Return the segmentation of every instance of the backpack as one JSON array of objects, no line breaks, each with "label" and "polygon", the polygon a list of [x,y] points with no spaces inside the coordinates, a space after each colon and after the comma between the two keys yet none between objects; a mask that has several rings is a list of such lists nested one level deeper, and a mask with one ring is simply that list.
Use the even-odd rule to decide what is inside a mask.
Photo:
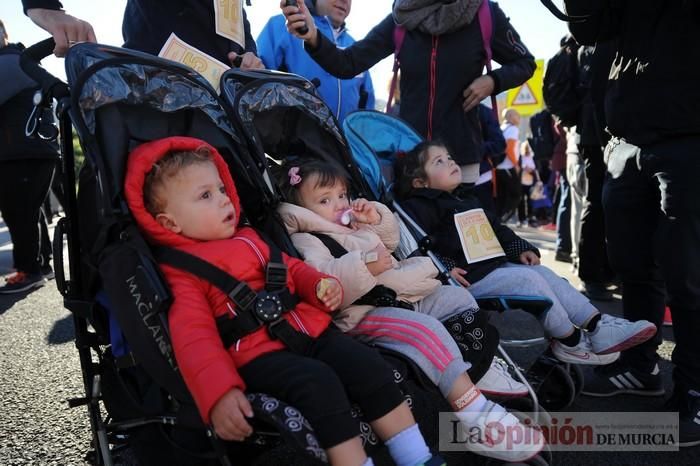
[{"label": "backpack", "polygon": [[582,99],[579,87],[578,50],[578,45],[570,39],[561,48],[549,61],[543,79],[543,94],[545,105],[550,112],[563,126],[568,127],[574,126],[578,122]]},{"label": "backpack", "polygon": [[529,122],[531,134],[528,140],[534,154],[534,161],[549,160],[552,158],[555,145],[555,140],[553,130],[553,121],[551,113],[546,108],[531,117]]}]

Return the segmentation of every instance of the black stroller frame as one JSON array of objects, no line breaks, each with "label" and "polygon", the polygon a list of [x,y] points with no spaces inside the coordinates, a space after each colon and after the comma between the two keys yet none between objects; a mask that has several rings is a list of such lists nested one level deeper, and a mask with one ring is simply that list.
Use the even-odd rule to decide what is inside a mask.
[{"label": "black stroller frame", "polygon": [[[244,456],[285,442],[306,450],[305,463],[326,462],[325,453],[316,442],[311,427],[298,411],[282,402],[262,394],[247,394],[256,416],[255,433],[244,443],[224,443],[202,422],[175,364],[163,310],[170,303],[170,295],[146,246],[132,223],[121,193],[126,154],[133,148],[119,138],[119,131],[133,130],[145,138],[132,141],[138,143],[155,138],[217,128],[207,134],[231,167],[233,161],[239,169],[234,174],[241,191],[263,190],[255,176],[247,176],[255,169],[233,127],[225,106],[214,90],[203,78],[189,68],[142,53],[93,44],[79,44],[72,48],[67,58],[67,72],[71,88],[39,67],[38,62],[52,53],[55,44],[49,39],[27,49],[21,59],[22,68],[41,85],[40,106],[50,107],[54,98],[60,127],[60,145],[65,176],[66,216],[57,223],[53,244],[57,288],[63,297],[64,305],[72,314],[85,395],[67,401],[70,407],[87,406],[93,450],[86,455],[91,464],[112,465],[121,448],[135,440],[140,429],[152,427],[158,432],[177,427],[198,433],[195,441],[182,445],[168,435],[155,439],[145,433],[138,435],[143,444],[161,441],[175,455],[186,454],[193,462],[229,465],[231,448]],[[119,358],[113,354],[116,346],[108,319],[104,314],[104,298],[94,286],[98,280],[95,262],[120,262],[130,258],[108,252],[110,243],[126,244],[142,260],[135,273],[122,286],[133,311],[130,324],[137,323],[141,332],[158,332],[144,344],[126,336],[131,350]],[[118,127],[99,128],[104,123],[87,109],[114,104],[124,103],[124,108],[116,109],[127,112],[149,99],[152,106],[171,104],[162,114],[170,112],[182,117],[171,127],[148,128],[149,124],[163,123],[145,108],[143,121],[135,128]],[[86,167],[96,172],[88,177],[96,182],[97,186],[82,185],[84,169],[81,173],[80,196],[76,195],[75,156],[73,148],[73,125],[86,152]],[[83,92],[89,79],[109,81],[109,74],[98,74],[111,65],[124,72],[125,81],[102,82],[99,93]],[[91,188],[103,195],[94,197],[97,219],[80,218],[89,213],[80,199],[90,199]],[[123,152],[121,160],[105,160],[96,156],[105,145],[119,146],[113,152]],[[124,334],[137,331],[124,326],[125,312],[114,312],[118,305],[111,308]],[[148,375],[146,391],[138,392],[141,374]],[[108,141],[98,141],[97,130],[112,134]],[[144,86],[132,90],[126,83],[132,78]],[[68,246],[68,264],[64,264],[63,245],[65,239]],[[160,456],[152,461],[174,463],[178,456],[167,460]],[[164,92],[168,85],[179,86],[173,93]],[[178,92],[185,92],[185,100],[177,102]],[[114,122],[114,113],[107,113],[105,119]],[[102,280],[103,291],[113,285]],[[93,258],[85,259],[99,251],[99,261]],[[286,427],[285,422],[292,420],[293,427]],[[107,225],[96,229],[98,221]],[[155,406],[145,406],[155,400]]]}]

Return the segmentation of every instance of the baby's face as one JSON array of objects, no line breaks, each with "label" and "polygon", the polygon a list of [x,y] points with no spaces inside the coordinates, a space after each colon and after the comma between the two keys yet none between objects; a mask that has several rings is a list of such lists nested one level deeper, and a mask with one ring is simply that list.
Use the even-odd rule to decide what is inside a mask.
[{"label": "baby's face", "polygon": [[217,169],[212,162],[194,164],[181,169],[179,173],[165,183],[161,194],[166,201],[164,212],[157,215],[156,220],[165,227],[174,232],[196,240],[207,241],[226,239],[232,237],[236,230],[237,219],[235,209],[226,191]]},{"label": "baby's face", "polygon": [[299,189],[300,198],[302,206],[316,213],[325,219],[338,224],[342,224],[340,218],[343,212],[349,208],[350,204],[345,183],[337,180],[333,186],[317,186],[317,175],[312,175],[305,179]]}]

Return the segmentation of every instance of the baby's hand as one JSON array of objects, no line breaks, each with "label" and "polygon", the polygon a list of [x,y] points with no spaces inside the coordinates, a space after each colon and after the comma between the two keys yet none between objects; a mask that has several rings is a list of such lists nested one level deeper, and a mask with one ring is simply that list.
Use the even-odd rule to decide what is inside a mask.
[{"label": "baby's hand", "polygon": [[356,223],[361,223],[375,225],[381,222],[381,216],[374,205],[365,199],[360,198],[352,201],[353,216]]},{"label": "baby's hand", "polygon": [[520,254],[520,260],[522,264],[529,265],[540,265],[540,258],[532,251],[524,251],[524,252]]},{"label": "baby's hand", "polygon": [[323,278],[318,282],[316,289],[316,294],[319,300],[332,311],[337,309],[340,305],[342,300],[342,288],[336,279],[328,278]]},{"label": "baby's hand", "polygon": [[368,270],[374,277],[394,267],[391,254],[384,245],[381,243],[371,251],[365,254],[365,264]]},{"label": "baby's hand", "polygon": [[213,407],[210,415],[212,424],[217,435],[221,438],[225,440],[241,441],[253,433],[253,429],[245,418],[253,418],[253,412],[250,404],[245,395],[240,389],[234,388],[222,396]]},{"label": "baby's hand", "polygon": [[470,287],[470,283],[463,277],[467,274],[467,271],[463,269],[456,267],[455,267],[450,271],[450,275],[460,284],[465,287]]}]

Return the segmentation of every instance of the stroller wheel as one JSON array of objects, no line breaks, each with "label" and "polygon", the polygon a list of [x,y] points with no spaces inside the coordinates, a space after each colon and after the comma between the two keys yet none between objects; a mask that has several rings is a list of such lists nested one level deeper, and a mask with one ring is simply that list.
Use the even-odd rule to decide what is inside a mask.
[{"label": "stroller wheel", "polygon": [[567,407],[573,402],[576,394],[576,388],[572,377],[564,364],[544,353],[529,370],[526,377],[531,381],[539,400],[539,403],[546,409],[552,411],[557,411]]}]

